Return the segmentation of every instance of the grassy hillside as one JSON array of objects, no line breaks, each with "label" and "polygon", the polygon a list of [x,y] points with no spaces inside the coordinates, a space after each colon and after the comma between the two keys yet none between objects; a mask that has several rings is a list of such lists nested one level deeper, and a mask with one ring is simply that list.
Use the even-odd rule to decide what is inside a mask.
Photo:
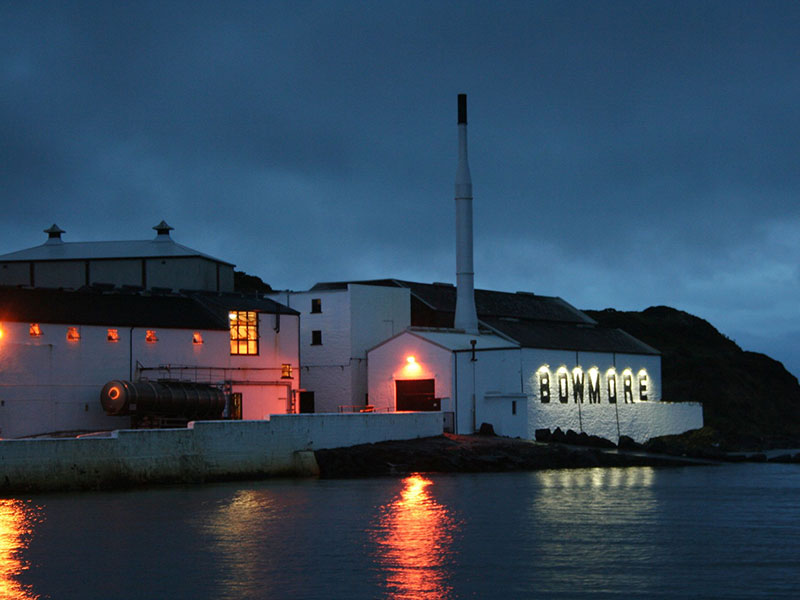
[{"label": "grassy hillside", "polygon": [[662,352],[662,388],[663,400],[676,402],[690,401],[703,403],[705,425],[716,430],[727,440],[748,437],[800,436],[800,386],[797,379],[778,362],[763,354],[745,351],[703,319],[669,307],[659,306],[640,312],[622,312],[611,309],[585,312],[603,325],[620,328]]}]

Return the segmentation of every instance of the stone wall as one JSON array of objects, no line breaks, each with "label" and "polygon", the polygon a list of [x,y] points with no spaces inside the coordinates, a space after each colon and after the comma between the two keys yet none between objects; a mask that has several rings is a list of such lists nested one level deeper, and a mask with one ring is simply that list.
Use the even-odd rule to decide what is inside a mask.
[{"label": "stone wall", "polygon": [[286,475],[313,475],[318,467],[311,451],[391,440],[400,440],[434,436],[442,434],[442,414],[426,413],[291,415],[273,415],[270,421],[203,421],[191,423],[188,429],[132,430],[116,430],[106,438],[81,438],[6,440],[0,441],[0,489],[7,492],[82,489],[96,489],[141,484],[206,481]]}]

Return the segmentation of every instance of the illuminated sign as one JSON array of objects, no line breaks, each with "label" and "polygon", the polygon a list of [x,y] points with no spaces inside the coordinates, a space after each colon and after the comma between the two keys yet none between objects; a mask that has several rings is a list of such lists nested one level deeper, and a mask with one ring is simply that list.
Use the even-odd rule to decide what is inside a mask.
[{"label": "illuminated sign", "polygon": [[573,403],[581,403],[597,404],[601,402],[601,396],[606,403],[615,404],[620,400],[625,403],[649,400],[649,378],[646,370],[642,369],[634,376],[632,369],[626,368],[619,375],[613,367],[602,376],[597,367],[592,367],[585,372],[581,367],[576,367],[570,372],[565,365],[560,367],[555,372],[555,392],[551,388],[553,379],[548,365],[543,365],[537,372],[539,398],[542,403],[550,403],[551,393],[556,393],[560,403],[565,404],[572,398]]}]

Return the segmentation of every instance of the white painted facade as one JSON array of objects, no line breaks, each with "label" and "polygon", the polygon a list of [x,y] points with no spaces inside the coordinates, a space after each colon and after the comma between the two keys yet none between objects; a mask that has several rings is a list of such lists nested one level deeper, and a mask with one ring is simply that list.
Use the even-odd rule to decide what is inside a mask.
[{"label": "white painted facade", "polygon": [[[146,328],[128,327],[123,324],[95,325],[38,323],[42,335],[31,337],[28,322],[3,321],[0,326],[0,437],[11,438],[58,431],[111,429],[129,427],[131,418],[106,416],[100,402],[100,391],[104,384],[114,379],[131,380],[165,377],[212,384],[231,383],[233,392],[242,392],[243,419],[267,419],[271,413],[286,413],[292,410],[297,379],[281,379],[281,364],[290,364],[295,375],[299,372],[298,319],[296,315],[281,315],[280,331],[275,330],[275,315],[262,312],[259,316],[259,354],[255,356],[230,355],[230,331],[155,328],[157,342],[146,342]],[[67,341],[68,327],[75,327],[81,336],[79,340]],[[119,341],[108,341],[109,328],[118,331]],[[202,344],[194,343],[195,332],[202,336]]]},{"label": "white painted facade", "polygon": [[315,412],[337,412],[341,410],[357,410],[367,404],[367,350],[410,326],[410,292],[404,288],[362,285],[349,283],[339,289],[293,292],[287,291],[268,294],[268,297],[301,313],[300,324],[300,342],[301,384],[303,389],[314,392]]},{"label": "white painted facade", "polygon": [[[396,381],[407,379],[435,379],[435,395],[442,399],[442,411],[453,411],[456,433],[473,433],[484,423],[490,423],[499,435],[533,439],[536,429],[543,428],[582,431],[617,441],[621,434],[642,442],[654,436],[678,433],[702,427],[702,406],[695,403],[661,403],[660,356],[521,348],[515,343],[493,335],[470,335],[454,332],[435,332],[410,330],[400,334],[368,351],[370,402],[381,410],[394,410],[396,405]],[[597,368],[598,402],[589,402],[589,371]],[[607,380],[612,375],[616,386],[616,403],[610,402]],[[583,376],[583,400],[575,397],[575,378]],[[542,369],[548,373],[549,394],[542,389]],[[630,394],[625,394],[624,380],[630,375]],[[474,359],[470,340],[476,340]]]}]

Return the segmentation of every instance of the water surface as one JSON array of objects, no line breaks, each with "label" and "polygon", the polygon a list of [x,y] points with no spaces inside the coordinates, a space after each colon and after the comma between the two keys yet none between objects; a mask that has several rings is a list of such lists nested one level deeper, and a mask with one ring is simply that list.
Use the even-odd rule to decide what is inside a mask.
[{"label": "water surface", "polygon": [[714,467],[553,470],[527,473],[437,475],[351,480],[283,480],[100,493],[54,494],[0,500],[0,598],[432,598],[800,598],[800,466],[739,464]]}]

